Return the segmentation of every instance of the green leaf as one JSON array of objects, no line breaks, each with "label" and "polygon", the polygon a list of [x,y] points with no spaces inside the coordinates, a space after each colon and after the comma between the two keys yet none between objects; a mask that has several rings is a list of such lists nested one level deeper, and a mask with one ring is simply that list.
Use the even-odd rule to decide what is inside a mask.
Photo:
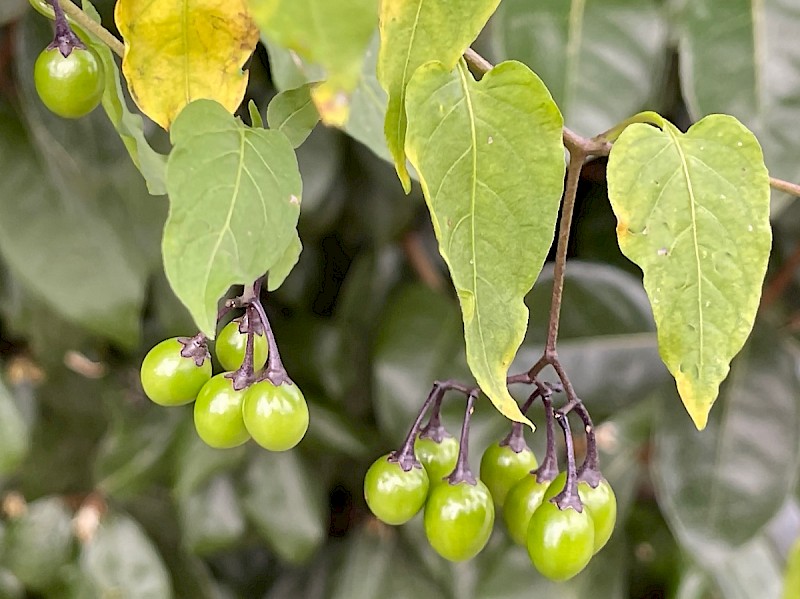
[{"label": "green leaf", "polygon": [[323,121],[327,124],[341,126],[346,122],[349,114],[349,95],[358,83],[364,51],[371,38],[377,22],[378,0],[341,0],[337,2],[326,0],[249,0],[254,19],[263,33],[283,47],[291,49],[304,59],[322,66],[325,71],[325,80],[311,90],[311,96]]},{"label": "green leaf", "polygon": [[652,470],[659,505],[683,547],[701,564],[721,562],[738,546],[755,536],[761,528],[777,514],[792,491],[800,462],[800,405],[796,400],[800,392],[799,370],[800,350],[766,327],[757,327],[751,339],[733,363],[730,378],[722,385],[721,400],[723,408],[712,413],[707,430],[699,433],[671,403],[674,393],[666,393],[655,419],[655,447]]},{"label": "green leaf", "polygon": [[567,125],[582,135],[591,136],[601,133],[632,114],[644,109],[661,92],[667,55],[667,23],[660,3],[655,0],[537,0],[505,0],[501,4],[493,21],[491,41],[497,59],[516,59],[525,63],[542,78],[562,112]]},{"label": "green leaf", "polygon": [[443,257],[447,264],[462,306],[468,362],[477,382],[502,414],[513,420],[527,422],[506,388],[506,373],[526,331],[528,314],[523,299],[535,282],[551,245],[562,191],[564,166],[561,116],[541,81],[522,63],[509,62],[498,65],[477,83],[463,64],[450,73],[439,63],[429,63],[418,69],[405,92],[408,126],[406,153],[418,172]]},{"label": "green leaf", "polygon": [[30,447],[31,438],[31,423],[15,400],[11,393],[0,379],[0,477],[12,473],[24,459]]},{"label": "green leaf", "polygon": [[279,132],[245,127],[216,102],[200,99],[187,106],[172,125],[171,134],[174,145],[167,167],[167,182],[171,205],[170,212],[165,228],[162,248],[166,274],[175,293],[188,308],[201,330],[210,337],[214,336],[218,301],[231,285],[250,283],[275,265],[295,238],[302,186],[294,152],[286,136]]},{"label": "green leaf", "polygon": [[766,162],[772,175],[789,180],[800,179],[800,166],[796,158],[800,150],[800,136],[787,134],[787,124],[800,121],[800,79],[795,76],[800,58],[800,46],[796,42],[800,32],[800,11],[795,3],[770,0],[697,0],[683,3],[675,16],[676,29],[679,35],[680,79],[683,95],[691,116],[696,120],[711,113],[727,113],[736,117],[755,133],[763,148]]},{"label": "green leaf", "polygon": [[283,132],[295,148],[299,147],[306,139],[319,121],[319,114],[311,99],[311,84],[306,84],[298,88],[281,92],[272,99],[267,108],[267,119],[270,129],[277,130]]},{"label": "green leaf", "polygon": [[0,6],[0,26],[18,19],[24,15],[27,8],[27,2],[24,0],[8,0],[1,5]]},{"label": "green leaf", "polygon": [[221,474],[212,478],[202,487],[191,493],[177,496],[177,509],[183,530],[183,541],[191,552],[198,555],[206,555],[231,548],[244,534],[246,525],[232,479],[229,475]]},{"label": "green leaf", "polygon": [[259,451],[251,460],[246,472],[242,500],[245,512],[257,530],[279,556],[290,562],[304,562],[323,543],[327,530],[327,513],[324,509],[325,505],[324,490],[320,483],[319,476],[312,473],[296,452],[275,453]]},{"label": "green leaf", "polygon": [[377,65],[377,79],[388,95],[388,101],[384,129],[388,147],[394,159],[396,170],[406,192],[410,191],[410,178],[407,168],[405,143],[407,123],[406,87],[417,68],[429,61],[440,61],[448,72],[455,67],[466,48],[473,42],[497,7],[500,0],[465,0],[455,3],[445,0],[384,0],[381,4],[380,27],[381,42]]},{"label": "green leaf", "polygon": [[169,574],[161,558],[153,544],[136,521],[124,514],[113,512],[104,517],[93,538],[84,545],[81,557],[81,566],[83,571],[91,581],[97,597],[124,597],[128,599],[171,599],[173,595]]},{"label": "green leaf", "polygon": [[800,588],[800,536],[795,543],[788,556],[783,586],[783,599],[792,599]]},{"label": "green leaf", "polygon": [[97,453],[94,459],[94,474],[97,487],[107,494],[120,498],[134,496],[149,486],[163,474],[166,465],[164,459],[173,444],[173,440],[183,417],[187,415],[183,410],[171,410],[164,413],[160,409],[153,407],[142,414],[112,406],[114,412],[111,425],[97,449]]},{"label": "green leaf", "polygon": [[140,258],[131,256],[115,229],[78,193],[69,188],[55,185],[41,164],[20,124],[4,106],[0,105],[0,162],[4,167],[3,192],[0,196],[0,253],[16,277],[28,291],[68,320],[125,345],[135,344],[139,333],[139,313],[144,297],[145,274],[141,267]]},{"label": "green leaf", "polygon": [[255,129],[258,128],[264,128],[264,123],[263,118],[254,100],[251,99],[248,103],[248,112],[250,117],[251,127]]},{"label": "green leaf", "polygon": [[[109,119],[121,138],[133,162],[145,179],[149,192],[153,195],[166,195],[165,173],[167,157],[155,151],[146,139],[143,128],[144,122],[140,114],[131,112],[128,108],[121,84],[121,76],[112,52],[106,44],[90,34],[86,33],[92,48],[100,58],[103,65],[105,80],[105,88],[102,100],[103,107]],[[82,5],[85,12],[97,23],[101,22],[100,16],[92,4],[87,0],[83,0]]]},{"label": "green leaf", "polygon": [[[380,157],[389,162],[393,161],[383,132],[387,101],[386,93],[378,82],[376,74],[377,59],[380,37],[376,32],[365,52],[360,80],[350,99],[351,109],[349,118],[342,129],[352,137],[366,146]],[[276,44],[266,40],[266,46],[269,54],[271,71],[273,82],[279,90],[286,91],[298,88],[307,83],[321,80],[323,76],[319,69],[303,61],[300,57]]]},{"label": "green leaf", "polygon": [[33,590],[42,591],[55,582],[58,576],[59,570],[70,558],[73,551],[73,542],[70,513],[60,499],[55,497],[45,497],[28,504],[26,512],[19,518],[11,521],[6,533],[5,546],[5,566],[26,586]]},{"label": "green leaf", "polygon": [[245,455],[245,446],[224,451],[212,448],[203,442],[197,434],[192,420],[190,417],[184,424],[179,436],[176,447],[173,469],[173,492],[178,498],[190,495],[209,483],[216,475],[236,469],[243,460]]},{"label": "green leaf", "polygon": [[272,292],[281,286],[299,260],[300,255],[302,251],[302,243],[296,231],[290,243],[286,248],[284,253],[270,269],[267,284],[268,291]]},{"label": "green leaf", "polygon": [[727,376],[730,360],[738,353],[752,329],[771,246],[768,175],[757,140],[744,126],[731,116],[713,115],[695,124],[684,134],[667,121],[662,130],[643,124],[633,124],[624,131],[614,145],[608,165],[608,195],[618,220],[617,233],[621,251],[644,271],[644,285],[650,299],[658,329],[659,352],[675,379],[681,399],[699,430],[705,426],[710,408],[717,397],[719,385]]}]

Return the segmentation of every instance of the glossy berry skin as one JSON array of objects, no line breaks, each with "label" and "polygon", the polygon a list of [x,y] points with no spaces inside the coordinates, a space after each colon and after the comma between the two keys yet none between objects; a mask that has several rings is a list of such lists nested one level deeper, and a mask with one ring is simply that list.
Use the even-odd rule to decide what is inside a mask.
[{"label": "glossy berry skin", "polygon": [[[578,482],[578,494],[593,521],[595,529],[594,541],[596,554],[607,543],[613,532],[616,521],[617,511],[617,504],[616,497],[612,488],[606,479],[602,478],[597,487],[593,488],[586,482]],[[560,493],[564,486],[566,479],[566,473],[562,472],[551,484],[545,494],[546,500]]]},{"label": "glossy berry skin", "polygon": [[100,103],[104,89],[104,79],[102,65],[99,60],[91,50],[74,47],[66,59],[57,48],[42,50],[34,65],[34,82],[38,95],[47,108],[54,113],[65,118],[79,118],[89,113]]},{"label": "glossy berry skin", "polygon": [[[240,368],[244,360],[247,340],[247,334],[239,332],[239,321],[232,321],[225,326],[217,336],[215,343],[215,353],[222,367],[228,371],[234,371]],[[265,365],[268,354],[268,343],[265,335],[255,334],[253,341],[254,370],[260,370]]]},{"label": "glossy berry skin", "polygon": [[181,352],[184,346],[175,337],[161,342],[152,348],[144,358],[140,371],[141,382],[146,395],[155,403],[165,406],[177,406],[186,404],[194,401],[203,385],[211,378],[212,370],[211,360],[206,359],[200,367],[196,365],[194,359],[181,356]]},{"label": "glossy berry skin", "polygon": [[536,475],[529,473],[514,485],[509,491],[505,499],[503,510],[503,518],[510,536],[515,543],[521,546],[525,546],[527,542],[528,527],[533,514],[541,505],[545,494],[550,484],[549,482],[538,482]]},{"label": "glossy berry skin", "polygon": [[261,446],[272,451],[285,451],[297,445],[306,433],[309,423],[309,410],[303,395],[296,384],[284,383],[278,386],[267,380],[250,385],[245,394],[243,401],[243,416],[245,427],[254,440]]},{"label": "glossy berry skin", "polygon": [[534,513],[529,524],[527,539],[527,549],[532,563],[541,574],[554,581],[563,581],[572,578],[584,569],[594,554],[594,524],[586,508],[581,513],[571,508],[561,510],[547,499]]},{"label": "glossy berry skin", "polygon": [[455,562],[469,560],[478,554],[485,546],[491,534],[495,515],[494,504],[488,488],[479,480],[473,485],[463,481],[455,485],[448,482],[433,486],[425,506],[424,519],[424,528],[429,542],[436,552],[446,559]]},{"label": "glossy berry skin", "polygon": [[377,518],[387,524],[398,525],[406,523],[418,513],[424,504],[429,490],[429,479],[425,468],[418,464],[405,472],[398,462],[388,460],[391,454],[387,454],[375,461],[368,470],[364,482],[364,495],[369,508]]},{"label": "glossy berry skin", "polygon": [[449,475],[453,470],[457,460],[459,448],[458,440],[451,436],[447,436],[438,443],[434,439],[417,437],[414,448],[416,457],[420,461],[427,471],[431,486],[441,483],[443,478]]},{"label": "glossy berry skin", "polygon": [[224,373],[213,377],[201,388],[194,405],[194,422],[197,433],[204,442],[210,446],[219,449],[232,448],[241,445],[250,439],[250,435],[245,427],[242,414],[242,406],[245,390],[235,390],[231,379],[226,377]]},{"label": "glossy berry skin", "polygon": [[480,478],[488,487],[497,506],[502,507],[510,489],[530,472],[538,467],[538,463],[534,454],[530,449],[526,447],[518,453],[508,446],[502,446],[498,443],[493,443],[485,450],[480,463]]}]

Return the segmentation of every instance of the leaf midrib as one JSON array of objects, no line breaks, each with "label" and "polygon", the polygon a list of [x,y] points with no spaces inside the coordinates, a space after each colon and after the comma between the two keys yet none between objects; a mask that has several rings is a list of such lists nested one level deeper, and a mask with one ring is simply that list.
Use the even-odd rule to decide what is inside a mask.
[{"label": "leaf midrib", "polygon": [[698,314],[699,354],[698,369],[702,370],[704,363],[704,330],[705,326],[704,319],[703,299],[702,288],[702,271],[697,232],[696,205],[696,201],[688,166],[688,162],[681,146],[680,141],[675,132],[668,126],[667,132],[674,144],[678,154],[687,189],[689,196],[691,227],[695,261],[697,282],[697,302]]},{"label": "leaf midrib", "polygon": [[473,313],[476,320],[484,366],[491,371],[488,357],[486,353],[486,346],[484,338],[479,306],[477,285],[478,279],[478,270],[476,246],[476,236],[475,217],[477,186],[477,146],[476,119],[468,83],[464,70],[466,70],[463,62],[458,64],[458,72],[464,95],[470,127],[470,135],[472,159],[472,169],[469,218],[470,216],[470,254],[472,265],[472,273]]},{"label": "leaf midrib", "polygon": [[203,288],[204,292],[208,290],[208,284],[212,267],[216,260],[216,257],[226,232],[231,231],[230,226],[233,213],[238,199],[242,173],[244,170],[244,150],[246,139],[245,133],[243,130],[239,132],[240,139],[239,158],[236,179],[229,208],[224,224],[221,228],[215,244],[208,261],[204,278]]}]

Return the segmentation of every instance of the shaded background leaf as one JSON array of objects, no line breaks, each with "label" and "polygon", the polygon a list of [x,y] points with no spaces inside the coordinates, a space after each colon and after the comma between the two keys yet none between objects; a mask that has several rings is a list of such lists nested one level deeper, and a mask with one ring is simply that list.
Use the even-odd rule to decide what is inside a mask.
[{"label": "shaded background leaf", "polygon": [[504,0],[492,21],[490,41],[495,60],[515,59],[522,61],[540,76],[552,94],[564,117],[566,125],[582,135],[591,137],[605,131],[637,112],[653,106],[666,76],[668,29],[662,5],[655,0],[547,0],[532,2],[528,0]]}]

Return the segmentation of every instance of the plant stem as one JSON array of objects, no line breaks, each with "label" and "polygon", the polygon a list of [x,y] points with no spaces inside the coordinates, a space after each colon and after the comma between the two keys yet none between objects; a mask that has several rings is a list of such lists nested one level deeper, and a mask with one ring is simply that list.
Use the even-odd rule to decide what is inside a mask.
[{"label": "plant stem", "polygon": [[577,473],[578,482],[587,482],[592,488],[596,488],[602,479],[602,475],[599,469],[599,461],[595,433],[593,423],[587,409],[580,401],[575,410],[583,423],[586,436],[586,455],[582,464]]},{"label": "plant stem", "polygon": [[416,458],[414,451],[414,444],[425,414],[432,404],[441,403],[445,390],[437,380],[434,384],[429,394],[418,413],[416,418],[409,431],[400,449],[390,454],[389,460],[398,463],[404,471],[408,471],[417,466],[421,467],[420,463]]},{"label": "plant stem", "polygon": [[427,424],[419,430],[419,437],[433,440],[436,443],[440,443],[446,438],[451,436],[444,427],[441,422],[441,405],[444,394],[442,391],[436,398],[431,409],[431,414]]},{"label": "plant stem", "polygon": [[779,179],[774,177],[770,177],[770,186],[775,189],[800,198],[800,184],[793,183]]},{"label": "plant stem", "polygon": [[570,159],[567,169],[567,179],[560,222],[553,279],[552,295],[547,338],[545,349],[545,356],[555,356],[560,317],[568,245],[575,203],[581,170],[586,156],[583,152],[570,152]]},{"label": "plant stem", "polygon": [[468,395],[464,418],[461,430],[459,451],[457,461],[454,470],[447,478],[449,484],[454,485],[465,482],[471,485],[477,484],[477,480],[470,468],[468,461],[468,451],[469,429],[471,416],[474,410],[474,403],[479,393],[479,389],[472,389]]},{"label": "plant stem", "polygon": [[555,442],[554,414],[552,405],[552,401],[549,396],[542,395],[542,400],[545,410],[546,448],[544,459],[538,468],[531,472],[536,475],[538,483],[551,482],[558,474],[558,465],[556,453]]},{"label": "plant stem", "polygon": [[[499,447],[508,447],[516,453],[520,453],[528,448],[524,438],[523,424],[517,422],[513,422],[509,433],[504,439],[499,442]],[[542,393],[542,388],[537,387],[531,394],[521,408],[520,411],[525,415],[532,404]]]},{"label": "plant stem", "polygon": [[117,55],[122,58],[125,50],[124,45],[112,34],[106,29],[92,19],[80,8],[70,0],[52,0],[58,2],[65,13],[82,28],[95,36],[108,46]]},{"label": "plant stem", "polygon": [[564,489],[550,500],[554,503],[562,510],[569,508],[574,509],[579,512],[583,511],[582,503],[578,494],[577,485],[577,478],[573,442],[570,427],[568,420],[568,416],[560,411],[556,411],[554,415],[556,420],[563,430],[566,446],[567,463],[566,478]]},{"label": "plant stem", "polygon": [[54,12],[55,26],[55,33],[53,41],[48,46],[48,48],[57,48],[64,58],[68,57],[74,48],[86,49],[85,45],[75,33],[71,29],[60,3],[56,0],[50,0]]},{"label": "plant stem", "polygon": [[261,325],[267,338],[268,346],[268,360],[262,372],[255,380],[257,381],[269,380],[273,385],[278,386],[285,384],[294,384],[287,372],[281,359],[277,343],[272,329],[260,299],[260,288],[262,279],[259,279],[251,288],[245,288],[242,298],[244,302],[255,309],[261,321]]},{"label": "plant stem", "polygon": [[234,372],[225,375],[233,381],[233,388],[238,391],[244,389],[252,383],[254,376],[254,347],[255,327],[252,325],[257,317],[254,306],[250,305],[247,309],[248,328],[247,335],[244,359],[240,368]]}]

